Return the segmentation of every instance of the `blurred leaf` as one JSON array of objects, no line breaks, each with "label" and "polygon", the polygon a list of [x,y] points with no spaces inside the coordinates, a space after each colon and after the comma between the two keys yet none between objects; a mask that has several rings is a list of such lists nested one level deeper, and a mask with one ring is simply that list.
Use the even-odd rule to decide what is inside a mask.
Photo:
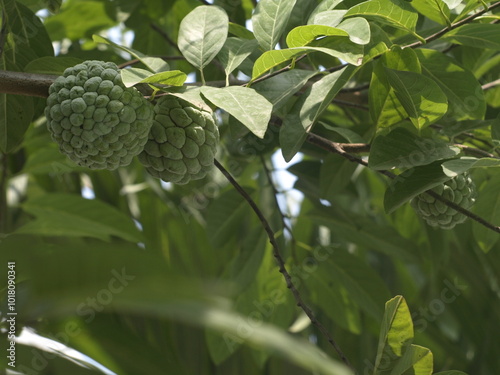
[{"label": "blurred leaf", "polygon": [[477,119],[483,119],[486,111],[486,104],[483,91],[480,84],[471,72],[464,69],[458,65],[449,57],[435,50],[425,49],[417,49],[416,52],[422,67],[422,71],[424,75],[434,80],[447,96],[449,106],[448,111],[456,120]]},{"label": "blurred leaf", "polygon": [[257,4],[255,11],[252,16],[252,25],[255,37],[264,51],[269,51],[274,49],[284,31],[293,8],[297,0],[260,0]]},{"label": "blurred leaf", "polygon": [[500,50],[500,40],[498,36],[500,33],[500,24],[478,23],[471,24],[466,24],[450,31],[443,36],[442,39],[452,43],[474,47],[487,49]]},{"label": "blurred leaf", "polygon": [[227,38],[229,20],[225,11],[217,6],[199,6],[189,13],[182,21],[180,25],[178,40],[178,46],[183,55],[192,65],[201,70],[212,61],[222,48]]},{"label": "blurred leaf", "polygon": [[14,151],[18,147],[21,142],[23,137],[31,122],[34,114],[34,108],[33,99],[29,97],[17,95],[3,94],[0,93],[0,152],[7,153]]},{"label": "blurred leaf", "polygon": [[29,63],[23,70],[28,73],[33,73],[53,75],[62,75],[65,69],[76,65],[84,61],[78,58],[70,57],[63,57],[59,56],[55,57],[50,56],[46,56],[37,59]]},{"label": "blurred leaf", "polygon": [[427,126],[439,120],[446,112],[448,108],[447,98],[440,88],[433,80],[419,74],[411,72],[401,71],[385,68],[389,83],[394,90],[395,95],[399,100],[413,124],[419,129]]},{"label": "blurred leaf", "polygon": [[[490,180],[485,183],[479,192],[475,204],[472,208],[473,212],[493,225],[500,226],[500,195],[498,189],[500,182],[500,176],[497,172]],[[490,251],[499,240],[500,236],[493,231],[476,222],[475,221],[472,225],[475,242],[478,244],[482,251],[486,253]]]},{"label": "blurred leaf", "polygon": [[33,198],[23,204],[23,209],[37,218],[18,229],[17,233],[31,233],[49,236],[84,236],[108,240],[113,236],[119,237],[132,242],[139,242],[143,240],[142,235],[130,218],[117,210],[113,207],[96,200],[88,200],[76,195],[57,193],[52,193]]},{"label": "blurred leaf", "polygon": [[370,150],[369,167],[375,169],[409,168],[429,164],[437,160],[452,158],[460,153],[460,149],[450,145],[443,141],[420,137],[403,128],[397,128],[386,135],[380,135],[375,138],[371,145]]},{"label": "blurred leaf", "polygon": [[253,133],[259,138],[263,138],[269,123],[273,106],[266,98],[258,93],[253,89],[247,87],[233,86],[222,88],[217,88],[205,86],[201,89],[202,94],[211,102],[218,107],[229,113],[242,123]]},{"label": "blurred leaf", "polygon": [[467,375],[467,374],[461,371],[453,370],[449,370],[447,371],[440,372],[438,373],[434,373],[434,375]]},{"label": "blurred leaf", "polygon": [[322,199],[332,200],[350,184],[352,175],[357,166],[357,165],[339,155],[331,154],[325,158],[321,167],[320,182],[320,188]]},{"label": "blurred leaf", "polygon": [[352,76],[357,69],[351,65],[336,72],[328,74],[310,86],[299,98],[285,118],[282,126],[280,130],[280,144],[282,148],[282,152],[285,160],[289,162],[300,149],[312,127],[320,115],[328,106],[340,90]]},{"label": "blurred leaf", "polygon": [[251,31],[244,27],[238,24],[231,22],[229,22],[229,33],[236,36],[237,37],[250,40],[255,38],[254,34]]},{"label": "blurred leaf", "polygon": [[440,162],[435,162],[428,165],[416,167],[408,170],[402,173],[395,178],[387,189],[384,196],[384,205],[386,213],[390,213],[394,211],[403,204],[410,200],[414,197],[447,181],[452,178],[444,173]]}]

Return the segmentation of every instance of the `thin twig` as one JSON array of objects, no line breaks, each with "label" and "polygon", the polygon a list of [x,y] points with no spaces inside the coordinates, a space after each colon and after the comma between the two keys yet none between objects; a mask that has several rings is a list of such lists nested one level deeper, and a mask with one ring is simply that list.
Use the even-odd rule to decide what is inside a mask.
[{"label": "thin twig", "polygon": [[295,249],[296,245],[296,241],[294,236],[293,231],[286,221],[286,217],[281,208],[278,201],[278,195],[279,193],[274,184],[271,172],[266,163],[265,159],[261,153],[260,158],[262,165],[270,186],[273,192],[273,195],[278,212],[280,216],[283,227],[290,235],[292,251],[293,258],[296,259]]},{"label": "thin twig", "polygon": [[[368,163],[364,160],[358,157],[351,155],[343,150],[337,143],[324,138],[313,133],[309,133],[307,139],[308,143],[314,144],[328,151],[338,154],[351,161],[362,165],[368,167]],[[453,202],[431,191],[425,192],[443,203],[482,225],[495,232],[500,233],[500,226],[496,226],[470,211],[459,206]],[[387,170],[377,170],[377,172],[386,176],[392,179],[396,178],[398,176]]]},{"label": "thin twig", "polygon": [[478,12],[467,17],[460,21],[453,24],[449,27],[446,27],[439,31],[433,34],[426,38],[425,37],[425,42],[421,41],[418,41],[405,46],[402,48],[414,48],[419,47],[425,44],[435,40],[446,34],[446,33],[450,31],[466,24],[472,21],[478,17],[488,12],[495,8],[500,6],[500,1],[492,4],[488,7]]},{"label": "thin twig", "polygon": [[460,144],[454,144],[454,146],[461,148],[464,152],[466,154],[480,157],[484,157],[500,159],[500,158],[486,151],[472,147]]},{"label": "thin twig", "polygon": [[481,86],[483,90],[487,90],[495,87],[500,85],[500,79],[497,79],[497,80],[487,83]]},{"label": "thin twig", "polygon": [[177,43],[174,42],[166,32],[157,25],[154,23],[150,23],[150,27],[155,31],[160,34],[161,37],[167,41],[167,43],[178,51],[181,52],[177,44]]},{"label": "thin twig", "polygon": [[274,233],[271,228],[269,223],[255,202],[250,196],[232,176],[220,163],[218,160],[215,160],[215,165],[237,191],[247,202],[259,219],[268,236],[270,242],[273,248],[273,254],[279,266],[279,271],[283,276],[286,282],[287,288],[290,289],[296,301],[297,305],[303,310],[310,320],[313,325],[315,325],[333,347],[343,362],[354,371],[354,369],[340,348],[330,335],[326,328],[318,321],[313,312],[303,300],[299,292],[293,282],[291,276],[287,270],[279,249]]},{"label": "thin twig", "polygon": [[348,88],[344,88],[339,91],[339,93],[349,93],[363,91],[368,89],[369,87],[369,83],[367,83],[365,84],[353,87]]}]

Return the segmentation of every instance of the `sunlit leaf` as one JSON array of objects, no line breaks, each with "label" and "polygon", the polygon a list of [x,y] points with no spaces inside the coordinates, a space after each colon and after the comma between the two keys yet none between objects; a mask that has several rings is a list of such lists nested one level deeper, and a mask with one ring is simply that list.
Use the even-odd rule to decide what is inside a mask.
[{"label": "sunlit leaf", "polygon": [[255,36],[263,50],[268,51],[274,49],[284,31],[293,8],[297,0],[262,0],[257,3],[258,4],[252,17],[252,25]]}]

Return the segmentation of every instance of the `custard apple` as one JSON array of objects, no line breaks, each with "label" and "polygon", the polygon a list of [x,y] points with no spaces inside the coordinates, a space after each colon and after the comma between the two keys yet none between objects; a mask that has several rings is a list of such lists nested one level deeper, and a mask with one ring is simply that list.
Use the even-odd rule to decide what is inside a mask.
[{"label": "custard apple", "polygon": [[149,102],[134,88],[126,88],[122,82],[119,69],[114,63],[99,61],[86,61],[68,69],[50,86],[45,113],[48,128],[54,141],[59,144],[60,151],[79,165],[93,169],[106,169],[111,170],[130,164],[132,158],[140,153],[147,141],[153,118],[153,105]]},{"label": "custard apple", "polygon": [[202,109],[183,99],[172,95],[167,95],[159,98],[154,108],[154,118],[148,141],[145,146],[143,151],[139,156],[139,160],[150,174],[165,181],[180,184],[185,184],[192,180],[200,179],[206,176],[214,163],[214,159],[219,139],[219,132],[212,113],[208,110]]},{"label": "custard apple", "polygon": [[[446,205],[445,203],[437,200],[428,194],[424,193],[414,198],[411,202],[412,206],[416,211],[430,226],[445,229],[451,229],[457,224],[463,223],[467,217],[463,214]],[[467,172],[455,177],[441,185],[431,189],[436,193],[465,209],[469,208],[474,204],[476,193],[475,185]]]}]

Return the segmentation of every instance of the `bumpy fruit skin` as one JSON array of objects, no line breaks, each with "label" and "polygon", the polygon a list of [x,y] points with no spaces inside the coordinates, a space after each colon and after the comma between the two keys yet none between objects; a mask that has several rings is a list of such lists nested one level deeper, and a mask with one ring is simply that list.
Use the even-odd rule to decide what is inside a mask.
[{"label": "bumpy fruit skin", "polygon": [[58,142],[60,150],[78,165],[94,169],[106,169],[111,170],[130,164],[132,158],[141,152],[147,140],[152,123],[153,107],[135,88],[125,88],[118,68],[114,63],[98,61],[86,61],[68,69],[50,86],[45,113],[48,128],[54,141]]},{"label": "bumpy fruit skin", "polygon": [[153,125],[143,152],[139,156],[140,161],[151,175],[165,181],[180,184],[185,184],[192,180],[200,179],[206,176],[213,165],[219,138],[219,132],[212,113],[208,111],[195,106],[189,102],[172,95],[168,95],[159,98],[154,108],[154,116]]},{"label": "bumpy fruit skin", "polygon": [[[467,217],[463,214],[446,205],[442,202],[427,194],[423,193],[414,198],[411,202],[412,206],[421,217],[432,227],[438,227],[442,229],[452,229],[457,224],[463,223]],[[474,204],[476,193],[475,185],[467,172],[463,174],[459,175],[441,185],[432,189],[436,193],[445,198],[453,202],[463,208],[468,209]]]}]

